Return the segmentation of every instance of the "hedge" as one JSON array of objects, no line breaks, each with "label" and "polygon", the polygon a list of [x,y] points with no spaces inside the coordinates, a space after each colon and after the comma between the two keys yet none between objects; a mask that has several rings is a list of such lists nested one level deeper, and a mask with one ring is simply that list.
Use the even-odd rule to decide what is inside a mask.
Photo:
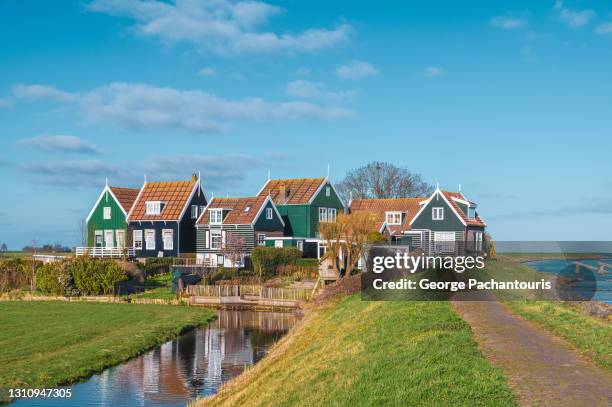
[{"label": "hedge", "polygon": [[15,289],[32,288],[35,272],[43,263],[32,259],[14,258],[11,259],[0,259],[0,293],[4,292],[8,292]]},{"label": "hedge", "polygon": [[261,246],[254,248],[251,257],[255,273],[263,278],[274,276],[281,274],[285,266],[295,265],[297,260],[302,258],[302,252],[298,249],[294,247],[278,248]]}]

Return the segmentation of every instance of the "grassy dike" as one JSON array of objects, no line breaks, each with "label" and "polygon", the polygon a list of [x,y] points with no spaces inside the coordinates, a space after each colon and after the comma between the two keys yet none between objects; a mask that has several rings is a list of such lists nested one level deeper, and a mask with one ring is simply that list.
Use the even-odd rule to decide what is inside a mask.
[{"label": "grassy dike", "polygon": [[[500,297],[518,315],[533,322],[557,336],[563,338],[578,348],[582,353],[591,358],[599,365],[612,370],[612,321],[592,316],[569,304],[558,301],[530,300],[525,300],[508,296],[504,297],[503,292]],[[494,278],[500,281],[519,279],[523,281],[530,280],[538,280],[543,277],[553,279],[553,275],[535,271],[522,263],[523,257],[517,258],[500,256],[498,260],[488,262],[485,271],[490,278]]]},{"label": "grassy dike", "polygon": [[449,302],[374,302],[362,301],[359,295],[354,295],[313,311],[272,349],[270,354],[254,367],[225,386],[213,397],[195,402],[197,406],[239,406],[320,405],[349,406],[382,405],[416,405],[455,406],[459,405],[512,406],[516,404],[500,372],[490,366],[478,349],[468,325],[456,315]]},{"label": "grassy dike", "polygon": [[0,302],[0,389],[21,387],[32,388],[48,387],[72,382],[124,361],[172,338],[186,330],[206,323],[214,318],[214,313],[207,309],[158,305],[13,301],[15,302]]}]

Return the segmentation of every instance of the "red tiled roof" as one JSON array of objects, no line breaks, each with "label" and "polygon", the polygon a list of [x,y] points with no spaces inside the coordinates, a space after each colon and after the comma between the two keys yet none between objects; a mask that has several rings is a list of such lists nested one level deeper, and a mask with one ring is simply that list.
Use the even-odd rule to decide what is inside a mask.
[{"label": "red tiled roof", "polygon": [[[273,201],[276,205],[293,204],[307,204],[317,191],[322,184],[327,179],[323,178],[302,178],[300,179],[268,180],[258,195],[260,197],[270,195]],[[282,192],[284,188],[284,195]]]},{"label": "red tiled roof", "polygon": [[213,198],[208,205],[207,209],[197,222],[198,225],[204,225],[209,224],[210,219],[209,212],[210,209],[222,209],[229,210],[229,212],[223,220],[223,224],[250,224],[254,221],[257,214],[267,199],[267,195],[265,196],[233,198]]},{"label": "red tiled roof", "polygon": [[[198,181],[196,180],[188,181],[156,182],[148,182],[144,185],[139,197],[135,202],[129,217],[129,221],[140,220],[179,220],[180,214],[190,198],[192,192]],[[159,201],[163,203],[162,212],[158,215],[146,215],[146,201]]]},{"label": "red tiled roof", "polygon": [[465,223],[469,226],[485,227],[486,225],[482,219],[478,215],[477,214],[475,218],[470,220],[467,215],[463,212],[461,208],[453,198],[473,203],[466,198],[461,192],[457,192],[441,191],[442,193],[461,217]]},{"label": "red tiled roof", "polygon": [[126,214],[130,211],[137,197],[140,190],[139,189],[118,187],[109,187],[112,192],[124,210]]},{"label": "red tiled roof", "polygon": [[377,220],[376,231],[379,231],[385,221],[385,215],[387,211],[398,212],[402,212],[402,225],[386,225],[390,233],[396,233],[401,231],[410,229],[409,223],[421,207],[419,203],[428,198],[389,198],[387,199],[355,199],[350,202],[350,213],[363,212],[370,212],[376,214]]}]

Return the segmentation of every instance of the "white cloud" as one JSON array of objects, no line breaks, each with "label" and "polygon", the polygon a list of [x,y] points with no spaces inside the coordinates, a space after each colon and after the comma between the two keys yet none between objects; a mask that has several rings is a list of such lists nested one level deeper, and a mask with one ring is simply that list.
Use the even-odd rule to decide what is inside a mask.
[{"label": "white cloud", "polygon": [[208,67],[204,67],[198,71],[198,75],[201,76],[205,76],[209,77],[214,76],[216,75],[216,71],[214,68]]},{"label": "white cloud", "polygon": [[348,40],[351,29],[346,23],[331,29],[312,28],[299,33],[278,33],[261,30],[262,26],[268,23],[270,18],[284,12],[281,8],[256,0],[233,2],[226,0],[175,0],[171,2],[131,0],[95,0],[88,6],[91,11],[104,13],[118,17],[129,18],[135,21],[137,32],[145,36],[155,36],[168,43],[183,42],[192,43],[202,49],[226,53],[252,52],[257,53],[280,52],[312,52],[336,46]]},{"label": "white cloud", "polygon": [[595,33],[599,35],[612,34],[612,22],[605,22],[607,23],[602,23],[596,28]]},{"label": "white cloud", "polygon": [[424,71],[424,75],[429,78],[433,78],[438,77],[445,75],[445,72],[444,68],[437,66],[428,66],[430,67],[426,67]]},{"label": "white cloud", "polygon": [[506,30],[514,30],[524,28],[527,24],[527,20],[526,18],[511,16],[496,16],[489,21],[492,26]]},{"label": "white cloud", "polygon": [[68,102],[77,100],[79,96],[78,94],[61,91],[52,86],[36,85],[38,84],[30,85],[18,84],[13,87],[13,92],[15,96],[28,99],[49,99],[61,102]]},{"label": "white cloud", "polygon": [[355,60],[347,64],[336,68],[336,74],[338,78],[342,79],[346,79],[353,80],[378,75],[379,71],[371,64],[364,61]]},{"label": "white cloud", "polygon": [[[82,116],[87,120],[93,122],[112,122],[131,129],[171,128],[200,133],[221,131],[230,124],[237,121],[256,121],[298,119],[323,119],[328,120],[350,117],[353,113],[349,110],[341,107],[321,106],[312,103],[296,101],[280,102],[269,102],[257,97],[229,100],[198,90],[181,90],[134,83],[113,83],[92,90],[81,95],[75,101]],[[54,94],[48,94],[47,99],[55,99]]]},{"label": "white cloud", "polygon": [[100,150],[95,146],[80,138],[75,136],[65,135],[43,135],[34,137],[22,139],[19,143],[47,151],[51,151],[71,153],[94,154],[99,154]]},{"label": "white cloud", "polygon": [[55,161],[28,163],[21,164],[21,168],[25,171],[32,174],[35,182],[45,185],[61,186],[73,188],[83,186],[99,186],[100,183],[95,181],[103,181],[103,177],[118,177],[122,172],[117,165],[108,163],[98,160],[64,160],[60,161]]},{"label": "white cloud", "polygon": [[594,11],[590,10],[575,11],[564,7],[562,0],[557,0],[553,8],[557,13],[560,20],[567,25],[572,28],[578,28],[589,24],[592,19],[596,17],[596,13]]},{"label": "white cloud", "polygon": [[313,99],[317,99],[333,101],[342,101],[354,97],[357,92],[353,90],[332,92],[334,91],[328,91],[323,83],[303,80],[294,80],[296,81],[289,82],[286,87],[286,91],[288,95],[298,98]]}]

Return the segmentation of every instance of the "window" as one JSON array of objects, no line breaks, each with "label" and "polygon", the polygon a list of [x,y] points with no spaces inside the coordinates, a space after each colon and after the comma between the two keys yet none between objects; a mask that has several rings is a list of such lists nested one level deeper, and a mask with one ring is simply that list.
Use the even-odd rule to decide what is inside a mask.
[{"label": "window", "polygon": [[386,223],[389,225],[400,225],[402,216],[401,212],[386,212]]},{"label": "window", "polygon": [[476,208],[474,207],[469,207],[468,210],[468,219],[475,219],[476,215]]},{"label": "window", "polygon": [[125,230],[117,230],[115,231],[116,237],[116,247],[120,248],[124,248],[125,246]]},{"label": "window", "polygon": [[326,186],[325,193],[328,198],[331,194],[331,188],[330,186]]},{"label": "window", "polygon": [[481,231],[476,231],[475,234],[475,245],[474,249],[479,252],[483,250],[483,232]]},{"label": "window", "polygon": [[455,232],[434,232],[434,249],[436,253],[453,253],[455,250]]},{"label": "window", "polygon": [[113,230],[105,230],[104,233],[105,247],[108,248],[113,248],[114,246],[114,234]]},{"label": "window", "polygon": [[327,222],[328,220],[328,212],[327,208],[319,208],[319,222]]},{"label": "window", "polygon": [[211,230],[211,243],[210,248],[216,250],[221,249],[222,240],[221,231],[219,230]]},{"label": "window", "polygon": [[173,230],[171,229],[163,229],[162,231],[163,249],[166,250],[173,250]]},{"label": "window", "polygon": [[336,221],[337,209],[335,208],[328,208],[328,222],[334,222]]},{"label": "window", "polygon": [[303,252],[303,243],[305,243],[301,240],[298,240],[296,243],[297,249]]},{"label": "window", "polygon": [[205,206],[199,206],[199,214],[202,214],[205,210]]},{"label": "window", "polygon": [[269,220],[273,219],[273,209],[271,208],[266,208],[266,219]]},{"label": "window", "polygon": [[252,206],[247,206],[244,208],[244,212],[246,213],[250,211],[251,207]]},{"label": "window", "polygon": [[265,244],[265,239],[266,235],[262,233],[258,233],[257,236],[257,245],[260,246],[264,246]]},{"label": "window", "polygon": [[210,214],[210,224],[221,224],[222,222],[222,209],[211,209],[209,210]]},{"label": "window", "polygon": [[111,207],[104,207],[103,210],[103,219],[107,220],[111,219]]},{"label": "window", "polygon": [[144,231],[145,245],[146,250],[155,250],[155,230],[151,229],[147,229]]},{"label": "window", "polygon": [[159,215],[161,212],[162,203],[159,201],[147,201],[146,204],[146,215]]},{"label": "window", "polygon": [[96,230],[95,233],[95,246],[97,247],[102,246],[103,240],[103,232],[100,230]]},{"label": "window", "polygon": [[444,218],[444,208],[442,207],[435,207],[433,208],[432,209],[432,220],[443,220]]},{"label": "window", "polygon": [[275,240],[275,248],[282,248],[283,246],[283,240]]},{"label": "window", "polygon": [[191,208],[191,218],[193,219],[197,219],[198,217],[198,206],[196,205],[192,205]]},{"label": "window", "polygon": [[143,244],[143,234],[142,230],[134,230],[133,233],[133,243],[134,249],[138,250],[142,250]]}]

